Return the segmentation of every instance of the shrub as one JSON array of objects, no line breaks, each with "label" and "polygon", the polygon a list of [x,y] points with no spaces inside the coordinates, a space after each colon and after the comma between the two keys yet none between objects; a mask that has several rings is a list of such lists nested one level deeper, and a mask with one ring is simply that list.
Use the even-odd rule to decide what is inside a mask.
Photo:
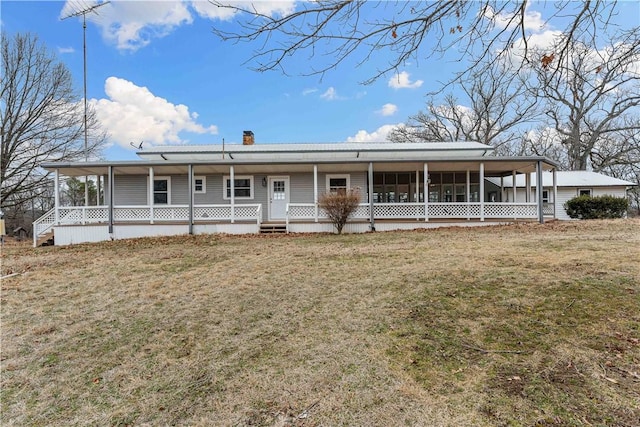
[{"label": "shrub", "polygon": [[340,192],[326,193],[320,196],[319,201],[319,207],[324,210],[336,229],[338,234],[340,234],[349,217],[358,206],[361,198],[358,189],[351,189],[344,192]]},{"label": "shrub", "polygon": [[564,205],[566,212],[571,218],[578,219],[593,219],[620,218],[624,217],[628,209],[629,205],[628,199],[624,197],[617,197],[606,195],[597,197],[585,196],[579,196],[567,201]]}]

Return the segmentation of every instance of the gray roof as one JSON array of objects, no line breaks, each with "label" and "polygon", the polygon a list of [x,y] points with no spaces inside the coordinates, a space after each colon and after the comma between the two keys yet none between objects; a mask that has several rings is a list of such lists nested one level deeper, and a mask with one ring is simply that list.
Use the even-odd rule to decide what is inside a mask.
[{"label": "gray roof", "polygon": [[[616,186],[633,186],[638,184],[590,171],[557,171],[557,183],[558,187],[593,187]],[[553,174],[550,172],[543,172],[543,187],[553,187]],[[526,182],[525,175],[520,174],[516,176],[516,187],[526,187]],[[512,187],[512,176],[504,176],[503,181],[504,187]],[[531,186],[535,188],[537,182],[536,173],[532,173],[531,182]],[[487,179],[496,185],[500,185],[500,178],[491,177]]]},{"label": "gray roof", "polygon": [[105,174],[109,166],[117,167],[120,174],[146,173],[145,168],[158,167],[161,173],[184,173],[184,168],[190,165],[197,167],[199,173],[218,173],[234,165],[248,173],[259,171],[267,173],[294,171],[308,171],[310,165],[322,165],[325,170],[340,168],[352,170],[366,170],[369,163],[375,164],[377,168],[390,169],[392,164],[413,170],[422,167],[420,163],[429,163],[434,170],[465,170],[484,163],[487,174],[516,170],[523,172],[533,171],[537,162],[542,162],[543,170],[559,166],[553,161],[542,156],[506,157],[492,155],[493,147],[475,142],[451,142],[447,143],[344,143],[322,144],[287,144],[225,145],[224,152],[222,145],[192,145],[157,147],[139,151],[140,160],[132,161],[56,162],[45,162],[40,166],[51,171],[59,168],[66,176],[75,176]]},{"label": "gray roof", "polygon": [[342,160],[356,157],[374,160],[379,159],[391,160],[411,158],[415,156],[442,157],[462,156],[466,157],[475,156],[484,156],[492,152],[493,147],[476,142],[438,142],[434,143],[326,143],[284,144],[256,144],[252,145],[232,144],[193,145],[171,146],[158,146],[138,151],[138,156],[146,160],[174,160],[185,161],[220,160],[224,157],[234,159],[265,161],[307,160]]}]

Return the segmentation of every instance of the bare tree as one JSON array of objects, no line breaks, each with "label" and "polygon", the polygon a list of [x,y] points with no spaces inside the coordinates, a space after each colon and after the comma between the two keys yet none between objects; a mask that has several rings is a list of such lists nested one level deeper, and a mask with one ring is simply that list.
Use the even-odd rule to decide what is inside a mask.
[{"label": "bare tree", "polygon": [[537,127],[526,132],[519,141],[515,141],[511,148],[513,155],[531,156],[544,156],[552,159],[559,163],[562,169],[569,170],[569,163],[566,151],[563,146],[559,143],[559,139],[555,130],[547,125],[549,123],[542,122]]},{"label": "bare tree", "polygon": [[[83,121],[84,108],[72,86],[72,77],[66,66],[57,60],[35,36],[28,34],[20,34],[10,37],[2,33],[2,75],[0,79],[0,96],[1,120],[0,129],[2,140],[0,155],[1,204],[6,210],[18,206],[29,200],[39,197],[48,191],[47,174],[38,166],[45,161],[75,160],[84,158]],[[87,121],[90,137],[88,143],[88,153],[93,156],[97,153],[105,137],[99,126],[93,111],[89,111]]]},{"label": "bare tree", "polygon": [[337,234],[341,234],[343,229],[352,213],[357,209],[361,199],[360,191],[357,189],[349,189],[345,191],[331,192],[320,195],[318,202],[318,206],[325,212],[331,223],[335,226]]},{"label": "bare tree", "polygon": [[[461,1],[457,0],[388,2],[384,1],[320,0],[312,2],[301,2],[293,13],[282,16],[269,16],[246,4],[211,0],[214,5],[238,12],[241,30],[229,32],[221,25],[212,29],[222,40],[256,42],[258,47],[251,59],[257,71],[280,70],[286,73],[288,57],[297,56],[320,57],[320,63],[309,62],[311,69],[302,74],[321,75],[353,57],[360,65],[381,52],[389,58],[387,64],[373,73],[364,83],[369,83],[390,71],[397,69],[408,61],[434,57],[453,50],[458,51],[461,59],[473,52],[481,52],[477,62],[469,62],[466,70],[475,69],[488,58],[495,58],[495,52],[520,42],[524,44],[525,58],[529,58],[527,46],[527,0],[507,2],[500,0]],[[579,2],[563,0],[554,3],[555,13],[549,20],[571,40],[577,38],[587,41],[596,41],[597,29],[609,24],[616,12],[616,3],[602,0]],[[569,51],[569,44],[556,51],[555,57],[562,60]]]},{"label": "bare tree", "polygon": [[475,141],[493,146],[500,154],[510,154],[513,144],[522,138],[522,127],[537,118],[536,98],[526,96],[527,88],[523,76],[510,72],[500,63],[495,62],[483,72],[475,72],[466,79],[461,81],[458,88],[465,97],[461,100],[450,94],[440,102],[433,96],[428,103],[426,112],[420,112],[410,117],[405,126],[401,126],[393,130],[389,137],[393,142]]},{"label": "bare tree", "polygon": [[640,101],[640,30],[634,30],[612,40],[605,49],[596,50],[580,41],[560,41],[556,49],[569,43],[572,52],[550,70],[549,63],[531,63],[532,68],[538,77],[532,88],[533,95],[545,102],[545,113],[557,135],[558,141],[566,155],[567,167],[572,170],[585,170],[589,166],[598,171],[614,165],[634,164],[640,162],[640,146],[635,136],[640,129],[640,117],[637,112]]}]

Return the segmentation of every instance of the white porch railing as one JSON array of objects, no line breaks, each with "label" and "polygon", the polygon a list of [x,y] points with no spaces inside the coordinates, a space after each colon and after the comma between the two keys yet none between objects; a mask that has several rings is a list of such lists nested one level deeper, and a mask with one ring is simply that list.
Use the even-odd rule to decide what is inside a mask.
[{"label": "white porch railing", "polygon": [[484,208],[484,216],[491,218],[502,218],[525,219],[534,219],[538,217],[538,209],[536,203],[502,203],[499,202],[495,203],[485,203]]},{"label": "white porch railing", "polygon": [[[55,207],[33,223],[33,231],[34,247],[37,243],[37,239],[56,225],[77,225],[107,223],[109,219],[109,206],[80,206],[78,207],[61,207],[57,209],[57,220]],[[114,222],[146,222],[150,223],[172,221],[189,221],[189,205],[181,205],[159,206],[114,206],[113,211]],[[194,222],[199,221],[255,221],[260,225],[262,218],[262,208],[261,204],[241,205],[194,205]]]},{"label": "white porch railing", "polygon": [[[491,218],[520,219],[535,219],[538,215],[537,203],[484,203],[484,213],[479,202],[464,203],[428,203],[425,210],[425,203],[376,203],[373,207],[373,215],[375,219],[419,219],[440,218],[472,219]],[[109,219],[109,206],[84,206],[80,207],[63,207],[51,210],[33,223],[34,246],[39,237],[47,232],[55,225],[69,225],[107,223]],[[189,218],[189,205],[179,205],[159,206],[117,206],[113,208],[114,222],[159,222],[174,221],[187,222]],[[212,221],[255,221],[259,226],[262,220],[262,205],[258,204],[226,205],[195,205],[193,209],[193,222]],[[288,203],[286,209],[286,220],[287,228],[291,220],[315,221],[327,219],[327,213],[312,203]],[[370,219],[370,207],[368,203],[359,204],[350,219],[365,220]]]},{"label": "white porch railing", "polygon": [[[434,218],[443,219],[447,218],[464,219],[499,218],[526,219],[536,219],[538,214],[536,203],[484,203],[484,217],[482,213],[481,204],[477,202],[455,202],[451,203],[428,203],[425,216],[425,203],[376,203],[373,207],[374,219],[419,219]],[[293,220],[323,220],[327,218],[326,213],[318,207],[316,216],[316,206],[312,203],[289,203],[287,207],[286,223]],[[369,219],[369,204],[360,204],[350,219]]]},{"label": "white porch railing", "polygon": [[377,203],[373,205],[374,219],[419,219],[425,217],[424,203]]},{"label": "white porch railing", "polygon": [[555,214],[555,208],[554,203],[543,203],[543,214],[547,216],[554,216]]},{"label": "white porch railing", "polygon": [[[317,209],[317,218],[316,215],[316,205],[313,203],[289,203],[286,207],[286,223],[288,229],[289,220],[310,220],[315,221],[316,219],[321,220],[326,220],[328,217],[325,211],[319,207]],[[369,219],[369,204],[363,204],[359,204],[350,217],[352,219]]]}]

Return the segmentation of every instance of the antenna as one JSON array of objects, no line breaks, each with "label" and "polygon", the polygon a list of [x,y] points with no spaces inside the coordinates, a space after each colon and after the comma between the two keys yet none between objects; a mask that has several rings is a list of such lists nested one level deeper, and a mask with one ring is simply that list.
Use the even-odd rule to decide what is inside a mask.
[{"label": "antenna", "polygon": [[[88,161],[88,145],[87,122],[87,79],[86,38],[86,15],[89,13],[94,13],[99,8],[111,2],[107,1],[70,13],[61,20],[64,20],[73,17],[83,16],[83,65],[84,87],[84,146],[85,162]],[[85,206],[89,206],[89,194],[88,177],[85,175]]]},{"label": "antenna", "polygon": [[138,144],[137,144],[132,141],[129,142],[130,146],[139,150],[141,150],[143,146],[144,141],[142,141]]}]

